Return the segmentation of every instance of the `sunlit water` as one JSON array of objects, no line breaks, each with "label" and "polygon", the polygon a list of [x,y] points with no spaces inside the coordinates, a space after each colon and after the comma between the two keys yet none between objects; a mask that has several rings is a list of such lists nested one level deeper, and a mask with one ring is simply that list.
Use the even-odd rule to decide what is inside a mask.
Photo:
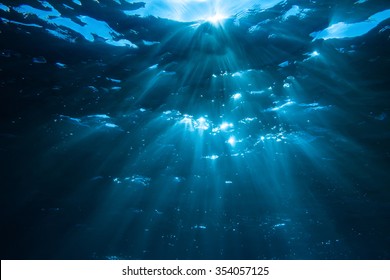
[{"label": "sunlit water", "polygon": [[0,2],[1,82],[0,104],[1,120],[0,124],[2,259],[388,259],[390,255],[390,75],[390,3],[386,1],[361,0],[357,1],[209,1],[205,0],[169,1],[86,0],[46,1],[25,0]]}]

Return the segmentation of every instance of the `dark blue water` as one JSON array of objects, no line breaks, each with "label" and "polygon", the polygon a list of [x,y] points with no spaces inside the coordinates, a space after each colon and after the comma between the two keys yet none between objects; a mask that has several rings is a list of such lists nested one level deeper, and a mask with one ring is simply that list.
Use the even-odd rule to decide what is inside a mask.
[{"label": "dark blue water", "polygon": [[0,59],[1,259],[390,259],[390,3],[386,1],[260,1],[152,1],[136,2],[124,0],[4,1],[0,2]]}]

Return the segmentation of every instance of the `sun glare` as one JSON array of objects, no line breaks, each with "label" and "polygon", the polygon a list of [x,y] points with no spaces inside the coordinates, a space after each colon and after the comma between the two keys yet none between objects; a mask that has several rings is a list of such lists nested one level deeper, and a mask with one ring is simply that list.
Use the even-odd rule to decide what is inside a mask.
[{"label": "sun glare", "polygon": [[217,25],[221,23],[221,22],[227,18],[225,15],[218,13],[214,14],[214,15],[207,18],[207,22],[211,23],[215,25]]}]

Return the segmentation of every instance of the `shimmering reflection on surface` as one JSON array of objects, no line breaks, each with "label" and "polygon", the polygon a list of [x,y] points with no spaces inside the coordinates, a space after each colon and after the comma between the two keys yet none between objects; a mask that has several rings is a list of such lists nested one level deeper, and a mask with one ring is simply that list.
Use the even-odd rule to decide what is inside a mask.
[{"label": "shimmering reflection on surface", "polygon": [[389,258],[389,144],[389,17],[389,4],[385,1],[243,1],[145,1],[141,2],[101,0],[27,1],[4,1],[0,4],[1,32],[1,91],[0,156],[3,160],[2,178],[2,221],[4,225],[2,258],[31,259],[381,259]]}]

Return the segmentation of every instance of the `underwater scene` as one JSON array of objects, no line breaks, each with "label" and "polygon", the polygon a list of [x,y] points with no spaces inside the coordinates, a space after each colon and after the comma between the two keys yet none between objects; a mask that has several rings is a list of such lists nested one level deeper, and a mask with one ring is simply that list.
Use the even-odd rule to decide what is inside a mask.
[{"label": "underwater scene", "polygon": [[0,111],[1,259],[127,259],[181,259],[249,259],[303,260],[390,259],[390,0],[244,0],[240,1],[180,0],[45,0],[0,0]]}]

